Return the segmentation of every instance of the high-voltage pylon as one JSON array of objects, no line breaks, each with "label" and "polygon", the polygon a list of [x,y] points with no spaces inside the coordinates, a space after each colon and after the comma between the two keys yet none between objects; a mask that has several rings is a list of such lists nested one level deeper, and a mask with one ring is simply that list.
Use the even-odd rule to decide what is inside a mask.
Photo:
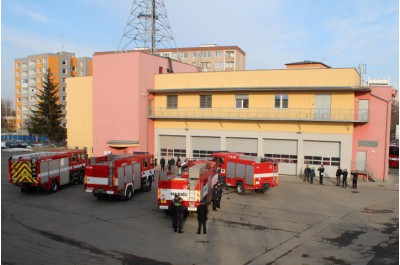
[{"label": "high-voltage pylon", "polygon": [[163,48],[168,49],[176,49],[176,44],[174,40],[167,15],[167,12],[165,7],[164,0],[134,0],[132,6],[125,29],[117,49],[119,51],[127,50],[129,48],[147,49],[151,54],[155,53],[157,49]]}]

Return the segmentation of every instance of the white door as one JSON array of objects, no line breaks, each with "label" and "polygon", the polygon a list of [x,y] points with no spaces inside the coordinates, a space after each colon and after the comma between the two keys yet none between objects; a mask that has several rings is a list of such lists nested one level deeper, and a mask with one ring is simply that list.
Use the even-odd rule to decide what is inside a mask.
[{"label": "white door", "polygon": [[359,100],[358,103],[358,120],[364,121],[368,121],[369,107],[369,100]]},{"label": "white door", "polygon": [[314,118],[320,120],[330,120],[331,116],[331,95],[316,95],[315,97],[315,101]]},{"label": "white door", "polygon": [[356,156],[356,169],[359,171],[365,171],[366,165],[367,156],[367,152],[365,151],[357,151]]},{"label": "white door", "polygon": [[304,165],[302,168],[304,170],[305,165],[309,164],[309,167],[314,168],[318,177],[318,172],[317,170],[320,165],[323,164],[325,169],[325,177],[335,177],[335,172],[336,174],[337,167],[341,165],[340,150],[340,142],[335,142],[313,141],[304,141]]},{"label": "white door", "polygon": [[297,140],[291,140],[269,139],[264,139],[264,150],[263,152],[265,157],[271,159],[279,161],[278,169],[280,174],[289,175],[296,175],[297,163]]}]

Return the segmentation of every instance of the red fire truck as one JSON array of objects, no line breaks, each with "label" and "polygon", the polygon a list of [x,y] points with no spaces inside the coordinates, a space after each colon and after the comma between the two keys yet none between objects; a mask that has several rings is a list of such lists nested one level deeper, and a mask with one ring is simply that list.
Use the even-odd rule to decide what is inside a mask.
[{"label": "red fire truck", "polygon": [[197,207],[202,199],[203,199],[207,205],[212,199],[212,194],[211,189],[218,180],[218,175],[216,162],[200,160],[191,162],[187,165],[183,164],[181,168],[182,170],[180,174],[167,175],[165,171],[162,171],[158,183],[158,205],[159,209],[168,210],[171,205],[175,195],[179,195],[182,199],[182,204],[190,211],[196,211]]},{"label": "red fire truck", "polygon": [[21,188],[22,193],[34,188],[40,188],[48,191],[55,192],[58,190],[61,185],[72,183],[83,183],[85,169],[87,156],[85,150],[66,150],[68,151],[54,152],[41,152],[22,155],[15,155],[9,158],[9,182]]},{"label": "red fire truck", "polygon": [[221,183],[236,188],[237,193],[241,195],[245,193],[245,190],[252,190],[263,193],[270,188],[278,186],[278,166],[277,162],[257,157],[247,156],[239,153],[223,152],[218,153],[213,153],[212,156],[213,161],[217,163],[219,168],[219,175]]},{"label": "red fire truck", "polygon": [[146,191],[150,191],[154,177],[154,165],[150,162],[154,160],[153,155],[145,153],[139,153],[141,154],[123,155],[114,155],[112,154],[104,156],[90,158],[89,162],[86,168],[85,177],[85,183],[84,188],[86,192],[94,193],[92,194],[98,198],[104,198],[110,195],[124,198],[126,200],[130,200],[132,197],[134,192],[138,190]]},{"label": "red fire truck", "polygon": [[390,145],[389,150],[389,167],[394,168],[398,168],[399,166],[399,146],[397,145]]}]

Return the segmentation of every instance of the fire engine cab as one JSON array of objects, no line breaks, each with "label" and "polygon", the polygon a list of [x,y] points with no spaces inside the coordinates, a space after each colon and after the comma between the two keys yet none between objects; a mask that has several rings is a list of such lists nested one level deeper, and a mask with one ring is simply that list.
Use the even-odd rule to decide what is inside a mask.
[{"label": "fire engine cab", "polygon": [[154,165],[150,163],[154,160],[153,156],[146,153],[139,153],[141,154],[123,155],[114,155],[112,154],[104,156],[90,158],[89,162],[86,168],[85,177],[85,183],[84,188],[86,192],[93,193],[94,196],[98,198],[103,198],[110,195],[124,198],[126,200],[130,200],[132,197],[134,192],[139,190],[144,191],[150,191],[154,177]]},{"label": "fire engine cab", "polygon": [[168,210],[176,194],[182,198],[182,204],[190,211],[196,211],[197,207],[202,199],[207,205],[212,199],[212,194],[211,190],[213,186],[218,180],[218,175],[216,163],[212,161],[204,161],[200,160],[198,161],[194,161],[187,164],[182,164],[181,173],[169,175],[164,171],[160,172],[160,178],[158,182],[158,205],[159,209]]},{"label": "fire engine cab", "polygon": [[57,191],[61,185],[72,183],[83,183],[85,169],[87,156],[85,150],[66,150],[68,151],[56,152],[41,152],[22,155],[15,155],[9,158],[9,182],[21,188],[22,193],[34,188],[39,188],[53,192]]},{"label": "fire engine cab", "polygon": [[259,192],[263,193],[270,188],[278,186],[278,166],[277,162],[257,157],[247,156],[239,153],[223,152],[218,153],[212,153],[212,160],[218,164],[219,175],[221,184],[233,187],[236,187],[237,193],[241,195],[245,193],[246,190]]}]

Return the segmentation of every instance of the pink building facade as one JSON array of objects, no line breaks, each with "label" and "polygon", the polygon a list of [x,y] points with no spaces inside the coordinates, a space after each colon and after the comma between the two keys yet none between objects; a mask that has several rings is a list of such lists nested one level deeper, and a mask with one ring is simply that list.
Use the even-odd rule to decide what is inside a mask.
[{"label": "pink building facade", "polygon": [[98,156],[106,153],[123,154],[131,153],[134,151],[144,151],[153,152],[154,148],[154,126],[153,121],[149,119],[147,114],[149,103],[152,99],[148,97],[147,89],[154,89],[154,75],[159,74],[167,74],[172,71],[176,73],[191,72],[198,72],[196,67],[166,58],[151,55],[136,51],[119,53],[111,52],[106,52],[94,53],[93,59],[93,155]]},{"label": "pink building facade", "polygon": [[390,138],[390,130],[391,116],[392,100],[396,94],[396,90],[389,86],[371,86],[371,91],[367,93],[356,92],[355,95],[357,109],[368,109],[368,113],[360,114],[358,115],[368,115],[368,122],[356,124],[354,125],[353,142],[352,169],[358,169],[359,172],[363,172],[372,176],[376,179],[385,180],[388,174],[388,161]]}]

